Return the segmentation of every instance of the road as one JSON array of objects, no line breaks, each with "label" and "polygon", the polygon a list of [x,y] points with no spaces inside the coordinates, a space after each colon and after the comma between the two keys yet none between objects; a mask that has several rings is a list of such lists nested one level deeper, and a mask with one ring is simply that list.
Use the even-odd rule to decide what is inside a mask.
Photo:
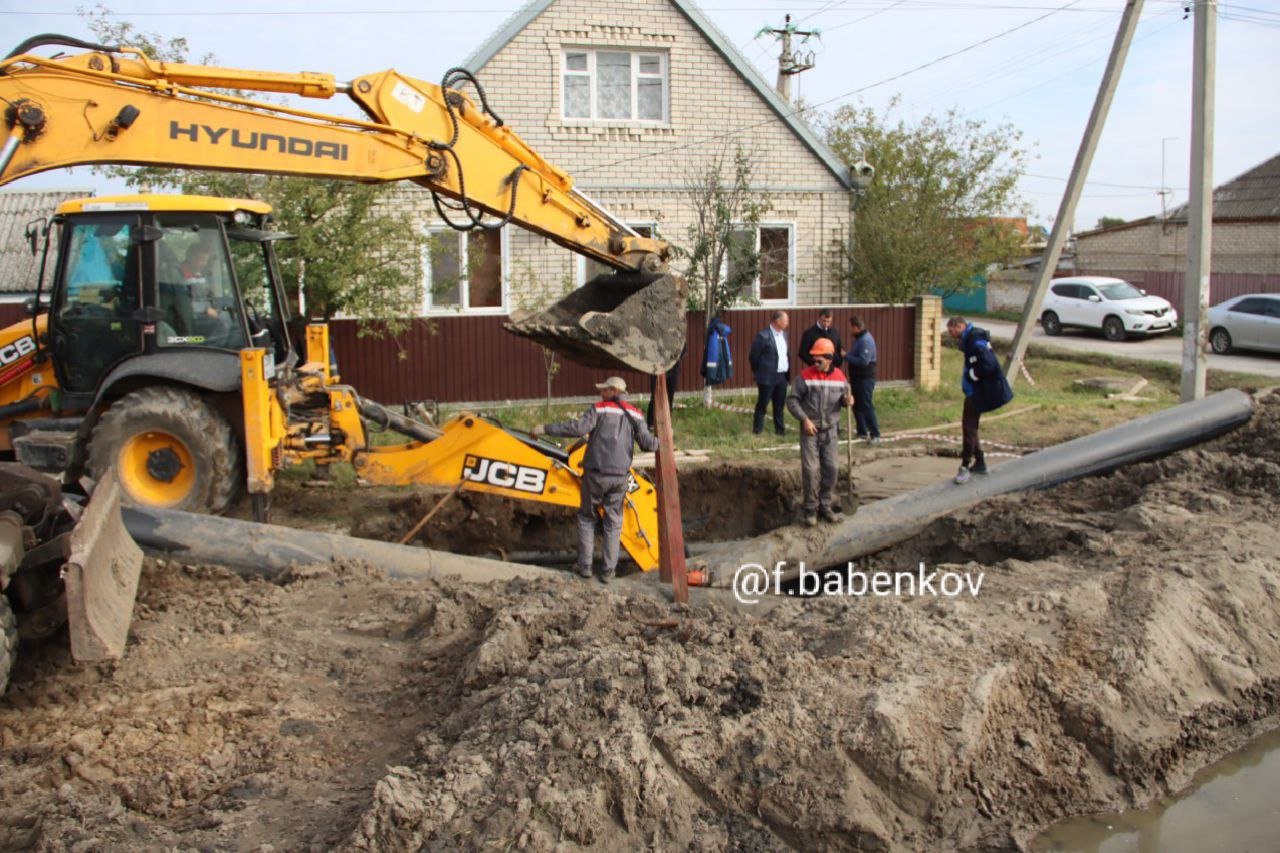
[{"label": "road", "polygon": [[[1167,334],[1145,339],[1131,339],[1120,342],[1107,342],[1100,334],[1067,329],[1057,338],[1048,337],[1038,325],[1032,334],[1032,343],[1078,352],[1097,353],[1122,357],[1180,364],[1182,356],[1182,339],[1177,334]],[[1280,356],[1265,353],[1218,355],[1210,353],[1208,357],[1208,369],[1214,370],[1249,373],[1280,378]],[[1017,324],[993,319],[979,318],[975,322],[980,326],[989,330],[994,339],[1013,340]]]}]

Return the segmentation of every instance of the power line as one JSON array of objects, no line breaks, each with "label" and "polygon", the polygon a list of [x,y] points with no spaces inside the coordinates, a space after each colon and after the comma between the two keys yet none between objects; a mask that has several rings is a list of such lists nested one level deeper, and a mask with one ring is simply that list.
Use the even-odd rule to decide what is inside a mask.
[{"label": "power line", "polygon": [[[902,78],[970,51],[1033,25],[1063,10],[1076,5],[1080,0],[1073,1],[1045,14],[905,71],[813,104],[809,108],[822,107]],[[730,130],[646,154],[640,154],[595,166],[580,172],[584,173],[671,153],[729,137],[772,123],[772,118],[747,125],[741,125]],[[785,114],[788,119],[798,115],[798,110]]]}]

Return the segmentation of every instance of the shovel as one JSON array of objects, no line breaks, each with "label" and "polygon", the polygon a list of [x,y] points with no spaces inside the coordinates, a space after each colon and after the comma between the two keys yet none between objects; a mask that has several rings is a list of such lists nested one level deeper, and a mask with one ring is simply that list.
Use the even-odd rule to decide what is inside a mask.
[{"label": "shovel", "polygon": [[113,472],[108,472],[97,484],[85,511],[71,534],[70,553],[64,572],[69,628],[73,658],[78,661],[95,661],[120,658],[123,654],[131,621],[141,567],[142,553],[124,527],[120,512],[120,489]]}]

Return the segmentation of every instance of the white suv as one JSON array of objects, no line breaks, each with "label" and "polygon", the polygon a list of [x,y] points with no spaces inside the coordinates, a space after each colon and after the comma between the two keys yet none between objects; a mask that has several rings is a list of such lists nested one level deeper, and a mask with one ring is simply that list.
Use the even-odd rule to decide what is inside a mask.
[{"label": "white suv", "polygon": [[1168,301],[1160,297],[1148,295],[1124,280],[1105,277],[1083,276],[1053,280],[1045,299],[1040,321],[1046,335],[1057,336],[1064,328],[1071,327],[1101,330],[1106,340],[1119,341],[1131,335],[1147,335],[1164,333],[1174,329],[1178,320],[1177,313]]}]

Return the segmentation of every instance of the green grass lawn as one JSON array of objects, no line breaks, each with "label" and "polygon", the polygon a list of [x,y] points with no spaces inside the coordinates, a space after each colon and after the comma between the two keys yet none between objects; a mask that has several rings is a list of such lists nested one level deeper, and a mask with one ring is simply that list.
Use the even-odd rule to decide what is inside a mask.
[{"label": "green grass lawn", "polygon": [[[1026,448],[1041,448],[1099,430],[1177,404],[1180,374],[1177,365],[1050,350],[1032,346],[1027,360],[1035,385],[1020,376],[1015,385],[1015,399],[999,412],[983,417],[982,438]],[[882,434],[925,430],[958,437],[963,398],[959,383],[961,355],[949,346],[943,350],[943,380],[938,390],[926,391],[910,387],[877,388],[875,402]],[[761,436],[751,434],[751,414],[704,408],[699,396],[679,397],[673,419],[677,448],[705,450],[723,459],[746,458],[763,449],[797,441],[798,425],[788,413],[788,438],[780,439],[769,429]],[[526,430],[537,424],[577,417],[585,408],[584,402],[479,407],[479,413],[497,419],[503,426]],[[1114,377],[1130,380],[1146,379],[1149,383],[1137,392],[1142,402],[1108,399],[1105,391],[1080,387],[1075,381],[1096,377]],[[1267,377],[1210,371],[1209,391],[1232,387],[1252,389],[1276,384]],[[755,389],[715,397],[718,402],[750,410],[754,406]],[[331,473],[337,485],[355,482],[349,467],[337,465]],[[311,477],[315,468],[309,465],[283,475],[294,481]],[[401,439],[394,433],[373,434],[374,444],[396,443]],[[648,398],[638,394],[632,402],[644,409]],[[1034,409],[1000,419],[993,416],[1029,408]],[[445,407],[440,416],[445,419],[458,410]]]}]

